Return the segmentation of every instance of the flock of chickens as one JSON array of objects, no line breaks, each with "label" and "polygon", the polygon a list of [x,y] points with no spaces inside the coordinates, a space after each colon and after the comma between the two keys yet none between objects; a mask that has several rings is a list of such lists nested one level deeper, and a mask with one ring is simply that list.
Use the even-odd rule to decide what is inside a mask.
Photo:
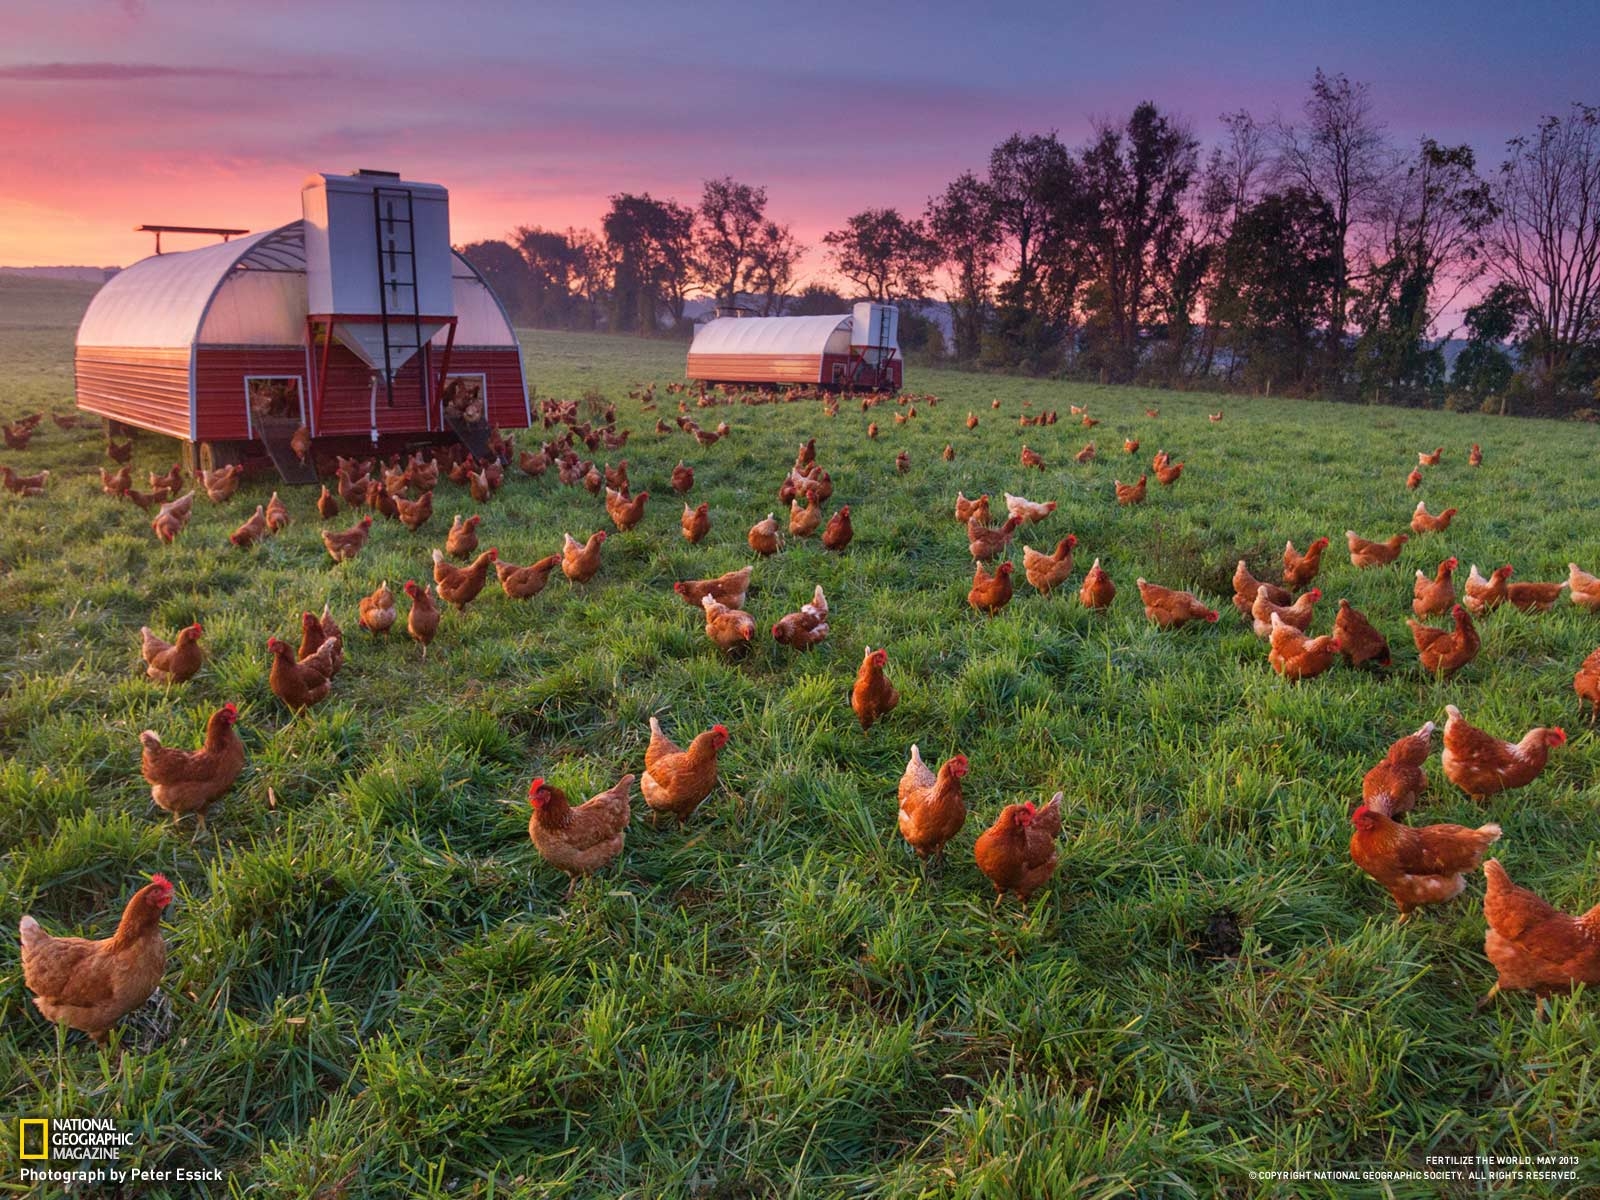
[{"label": "flock of chickens", "polygon": [[[1365,777],[1349,848],[1353,862],[1390,892],[1404,922],[1416,908],[1460,896],[1469,871],[1485,870],[1486,953],[1499,974],[1493,990],[1533,990],[1540,999],[1579,983],[1600,984],[1600,908],[1570,917],[1514,883],[1486,851],[1501,835],[1501,826],[1411,825],[1405,819],[1425,792],[1435,724],[1398,740]],[[358,559],[377,513],[416,531],[428,524],[441,475],[485,502],[503,485],[506,464],[605,496],[605,512],[619,532],[641,524],[650,492],[632,492],[626,462],[598,467],[577,449],[622,448],[628,439],[611,405],[598,425],[579,420],[576,402],[541,401],[544,428],[565,431],[532,453],[496,436],[485,462],[466,454],[359,462],[338,457],[316,506],[327,521],[347,506],[372,510],[349,529],[322,531],[323,544],[337,564]],[[686,821],[718,785],[718,754],[731,735],[720,723],[679,747],[653,717],[642,769],[580,804],[540,777],[529,785],[529,837],[540,856],[570,877],[568,891],[622,854],[635,781],[651,813]],[[30,915],[20,921],[23,973],[41,1014],[104,1043],[111,1026],[147,1000],[160,981],[166,953],[159,926],[174,887],[158,874],[129,901],[115,935],[102,941],[50,937]],[[1329,635],[1311,635],[1326,536],[1301,551],[1285,545],[1281,585],[1256,578],[1242,559],[1233,574],[1234,607],[1267,646],[1271,668],[1292,681],[1314,678],[1342,657],[1349,666],[1391,666],[1390,647],[1367,617],[1342,599]],[[1480,647],[1472,616],[1506,603],[1527,611],[1549,610],[1564,591],[1588,612],[1600,613],[1600,580],[1572,565],[1564,583],[1512,583],[1509,564],[1483,578],[1474,564],[1457,604],[1454,556],[1415,578],[1410,626],[1422,668],[1442,678],[1470,662]],[[501,562],[496,548],[478,549],[479,516],[454,518],[443,549],[432,550],[433,585],[403,584],[411,605],[404,627],[425,654],[441,623],[439,600],[462,612],[484,592],[491,566],[506,597],[524,600],[540,593],[557,566],[577,586],[600,572],[605,529],[581,541],[566,533],[562,551],[521,567]],[[167,747],[152,729],[141,733],[141,769],[157,806],[204,829],[207,809],[230,790],[246,764],[234,703],[213,712],[198,750]],[[1026,902],[1057,869],[1062,793],[1046,803],[1007,804],[974,844],[974,859],[994,888],[997,906],[1009,892]],[[1560,728],[1537,728],[1511,743],[1470,726],[1452,704],[1443,733],[1442,773],[1475,801],[1531,783],[1567,736]],[[898,787],[898,832],[922,860],[939,859],[966,822],[967,757],[958,753],[932,769],[914,744]],[[1005,556],[1017,529],[1049,519],[1058,504],[1005,493],[1006,520],[995,525],[987,493],[972,500],[958,492],[954,507],[975,566],[968,604],[991,617],[1012,601],[1014,564]],[[269,637],[270,690],[295,713],[325,700],[345,660],[345,634],[327,607],[302,614],[299,645]],[[825,514],[834,486],[810,439],[801,447],[777,494],[789,508],[788,537],[819,537],[826,550],[844,553],[854,536],[849,504]],[[757,622],[745,609],[752,566],[715,577],[674,583],[675,594],[704,615],[706,636],[725,652],[753,641]],[[103,491],[156,512],[150,528],[165,543],[182,534],[196,490],[181,494],[182,468],[150,476],[151,492],[133,490],[126,445],[108,444],[119,471],[100,470]],[[149,679],[179,685],[201,670],[203,628],[195,623],[167,641],[145,627],[140,647]],[[867,646],[848,699],[863,732],[889,716],[901,697],[887,676],[888,652]],[[1146,618],[1162,629],[1219,620],[1219,614],[1192,593],[1136,580]],[[1069,533],[1048,550],[1023,546],[1024,578],[1045,597],[1070,583],[1077,538]],[[774,641],[804,652],[828,638],[829,604],[819,584],[811,601],[769,627]],[[242,549],[276,534],[291,520],[275,492],[229,538]],[[396,599],[386,580],[359,602],[358,623],[376,637],[400,623]],[[1346,530],[1350,561],[1358,569],[1392,564],[1409,535],[1373,541]],[[1096,558],[1076,594],[1081,605],[1098,612],[1111,606],[1118,590]],[[758,558],[780,552],[785,541],[774,511],[750,527],[746,543]],[[233,497],[242,469],[199,472],[198,489],[217,505]],[[1599,648],[1574,676],[1578,696],[1600,714]],[[710,530],[709,505],[684,503],[681,534],[694,545]],[[2,466],[4,486],[23,497],[43,494],[50,472],[24,477]],[[1410,524],[1417,536],[1447,531],[1456,509],[1432,515],[1419,503]],[[709,448],[731,431],[701,429],[681,399],[676,427]],[[1175,485],[1185,466],[1161,451],[1150,465],[1160,485]],[[1123,506],[1146,502],[1148,472],[1132,484],[1114,483],[1114,499]],[[821,401],[825,416],[837,415],[839,396],[794,388],[775,399]],[[937,397],[901,395],[893,419],[903,425]],[[38,415],[4,427],[8,447],[25,450]],[[680,497],[693,490],[694,471],[680,460],[669,481]],[[1407,486],[1442,460],[1443,448],[1421,455]],[[721,390],[698,395],[698,407],[732,402]],[[1021,465],[1045,470],[1042,457],[1024,444]],[[648,411],[656,407],[653,385],[632,395]],[[1049,412],[1018,419],[1023,427],[1056,423]],[[1097,454],[1092,441],[1075,457],[1081,464]],[[1448,612],[1448,630],[1422,623]],[[899,453],[895,469],[909,471],[909,455]],[[1099,422],[1075,406],[1085,428]],[[863,399],[863,412],[890,398]]]}]

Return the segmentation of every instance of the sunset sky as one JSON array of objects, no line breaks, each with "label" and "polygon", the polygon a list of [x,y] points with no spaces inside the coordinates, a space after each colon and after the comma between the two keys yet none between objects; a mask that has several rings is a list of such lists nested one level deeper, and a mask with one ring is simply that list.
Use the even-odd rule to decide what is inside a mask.
[{"label": "sunset sky", "polygon": [[1469,140],[1492,167],[1505,139],[1576,99],[1597,101],[1593,5],[1549,2],[1521,10],[1480,2],[1219,5],[1141,2],[1007,5],[1002,13],[952,4],[583,3],[193,3],[188,0],[8,0],[0,53],[0,265],[127,264],[151,251],[138,222],[267,227],[298,217],[298,186],[308,171],[379,167],[449,186],[455,241],[502,235],[517,224],[594,225],[609,193],[628,189],[692,200],[703,177],[728,174],[769,187],[772,213],[810,243],[852,211],[885,203],[915,209],[957,171],[982,167],[990,147],[1011,132],[1057,129],[1070,144],[1082,141],[1095,117],[1122,114],[1145,97],[1185,115],[1206,140],[1225,109],[1294,113],[1316,66],[1367,81],[1396,140]]}]

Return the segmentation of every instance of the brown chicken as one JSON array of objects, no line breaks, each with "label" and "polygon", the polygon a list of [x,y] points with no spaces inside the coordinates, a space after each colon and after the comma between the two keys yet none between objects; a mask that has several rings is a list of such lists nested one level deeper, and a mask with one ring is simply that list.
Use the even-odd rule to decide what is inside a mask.
[{"label": "brown chicken", "polygon": [[1037,468],[1042,474],[1045,470],[1044,461],[1040,455],[1025,444],[1021,447],[1020,458],[1020,464],[1025,469]]},{"label": "brown chicken", "polygon": [[1136,439],[1125,439],[1124,446],[1124,452],[1130,455],[1137,453],[1140,448],[1140,442]]},{"label": "brown chicken", "polygon": [[408,635],[422,647],[422,655],[426,657],[428,647],[435,636],[440,622],[440,613],[428,585],[419,586],[414,580],[408,580],[402,588],[413,603],[406,623]]},{"label": "brown chicken", "polygon": [[770,556],[778,551],[780,544],[778,526],[773,513],[769,513],[768,517],[752,526],[747,535],[747,541],[752,550],[763,556]]},{"label": "brown chicken", "polygon": [[812,498],[805,507],[801,507],[798,497],[791,500],[789,526],[789,530],[792,535],[800,537],[808,537],[815,533],[822,523],[823,513],[822,507]]},{"label": "brown chicken", "polygon": [[397,608],[394,595],[385,580],[370,594],[360,599],[358,606],[358,625],[376,635],[388,634],[397,619]]},{"label": "brown chicken", "polygon": [[321,531],[321,537],[326,549],[336,563],[351,561],[359,554],[366,544],[373,520],[371,516],[365,516],[349,529],[342,531]]},{"label": "brown chicken", "polygon": [[121,443],[116,442],[108,437],[106,444],[106,454],[112,461],[125,464],[130,462],[134,445],[131,439]]},{"label": "brown chicken", "polygon": [[203,630],[198,622],[178,631],[175,642],[169,643],[159,637],[148,627],[141,627],[141,655],[147,665],[146,673],[149,678],[159,683],[172,684],[185,682],[199,672],[205,655],[199,643]]},{"label": "brown chicken", "polygon": [[1304,554],[1297,553],[1292,541],[1286,542],[1283,557],[1284,570],[1282,576],[1283,586],[1291,590],[1303,588],[1313,580],[1319,572],[1323,554],[1329,544],[1329,539],[1322,536],[1311,543]]},{"label": "brown chicken", "polygon": [[1363,779],[1362,791],[1363,803],[1374,810],[1392,818],[1401,816],[1415,808],[1427,786],[1427,778],[1423,766],[1431,751],[1435,722],[1429,721],[1416,731],[1393,742],[1384,759],[1368,771]]},{"label": "brown chicken", "polygon": [[627,459],[622,459],[614,469],[609,463],[604,465],[603,472],[607,487],[623,493],[624,500],[630,488]]},{"label": "brown chicken", "polygon": [[1265,587],[1268,601],[1272,604],[1281,607],[1287,607],[1293,603],[1294,597],[1287,589],[1259,580],[1250,572],[1245,559],[1239,559],[1232,580],[1234,591],[1233,603],[1240,614],[1249,620],[1252,616],[1252,610],[1260,590]]},{"label": "brown chicken", "polygon": [[686,503],[680,521],[683,537],[692,544],[697,544],[709,533],[711,526],[708,503],[703,503],[692,509]]},{"label": "brown chicken", "polygon": [[617,858],[622,850],[631,813],[629,793],[636,776],[627,773],[614,786],[573,807],[564,792],[537,778],[530,785],[528,794],[532,811],[528,827],[530,839],[545,862],[569,874],[569,885],[563,899],[570,897],[580,878],[596,872]]},{"label": "brown chicken", "polygon": [[302,424],[295,431],[290,440],[290,448],[301,462],[307,462],[312,448],[312,441],[309,428]]},{"label": "brown chicken", "polygon": [[1268,585],[1262,585],[1252,606],[1251,613],[1253,630],[1258,637],[1267,638],[1271,635],[1273,617],[1278,617],[1286,624],[1301,632],[1309,631],[1313,619],[1315,603],[1321,599],[1323,593],[1317,588],[1312,588],[1296,599],[1291,605],[1274,605],[1265,589]]},{"label": "brown chicken", "polygon": [[777,642],[798,650],[808,650],[827,638],[829,606],[820,584],[815,586],[812,602],[804,605],[796,612],[787,614],[771,627],[772,638]]},{"label": "brown chicken", "polygon": [[821,541],[824,548],[833,552],[841,553],[848,548],[854,536],[851,515],[851,506],[843,505],[831,517],[824,528]]},{"label": "brown chicken", "polygon": [[1005,551],[1022,519],[1016,516],[1010,516],[1001,526],[994,528],[985,527],[975,519],[969,521],[967,527],[969,551],[974,559],[981,562],[989,562]]},{"label": "brown chicken", "polygon": [[1568,992],[1577,984],[1600,985],[1600,904],[1577,917],[1561,912],[1531,891],[1515,884],[1498,861],[1490,858],[1484,865],[1486,888],[1483,908],[1487,926],[1484,945],[1485,954],[1498,973],[1496,983],[1477,1005],[1479,1011],[1502,991],[1532,990],[1537,997],[1536,1010],[1541,1013],[1547,996]]},{"label": "brown chicken", "polygon": [[1339,656],[1340,646],[1337,638],[1332,636],[1310,637],[1299,629],[1286,623],[1278,613],[1274,612],[1271,617],[1269,636],[1269,664],[1279,675],[1291,680],[1312,679],[1328,670]]},{"label": "brown chicken", "polygon": [[1455,606],[1456,596],[1453,575],[1459,563],[1454,556],[1440,562],[1435,575],[1431,578],[1421,570],[1417,570],[1414,584],[1412,609],[1419,619],[1443,614]]},{"label": "brown chicken", "polygon": [[1574,561],[1569,564],[1569,575],[1568,582],[1572,603],[1592,613],[1600,613],[1600,578],[1580,569]]},{"label": "brown chicken", "polygon": [[705,629],[708,637],[723,650],[727,651],[749,643],[754,638],[755,622],[748,612],[722,604],[708,594],[701,599],[705,618]]},{"label": "brown chicken", "polygon": [[910,458],[908,452],[902,450],[896,455],[895,462],[895,466],[897,473],[904,474],[908,472],[910,468]]},{"label": "brown chicken", "polygon": [[0,466],[0,484],[14,494],[25,497],[42,496],[51,474],[50,470],[42,470],[32,475],[25,476],[19,475],[9,466]]},{"label": "brown chicken", "polygon": [[608,514],[619,532],[627,532],[639,524],[644,515],[646,503],[649,497],[649,491],[642,491],[630,498],[618,491],[607,488],[605,506]]},{"label": "brown chicken", "polygon": [[1119,505],[1126,506],[1141,504],[1146,500],[1148,475],[1142,475],[1135,484],[1124,484],[1119,480],[1114,480],[1114,491],[1116,500]]},{"label": "brown chicken", "polygon": [[674,582],[674,591],[690,606],[697,609],[702,608],[702,599],[708,595],[730,608],[742,608],[747,595],[752,568],[748,566],[736,571],[731,571],[713,579]]},{"label": "brown chicken", "polygon": [[520,568],[496,560],[494,565],[497,578],[505,595],[512,599],[525,600],[537,595],[544,589],[551,574],[561,561],[561,555],[550,555]]},{"label": "brown chicken", "polygon": [[1414,533],[1420,534],[1445,531],[1457,513],[1457,508],[1449,508],[1436,515],[1427,513],[1425,501],[1419,501],[1411,521],[1411,528]]},{"label": "brown chicken", "polygon": [[694,473],[692,468],[686,466],[681,459],[673,469],[670,476],[671,489],[680,494],[685,494],[692,489],[694,482]]},{"label": "brown chicken", "polygon": [[149,473],[150,486],[156,490],[166,490],[170,492],[176,492],[182,486],[183,474],[181,463],[176,463],[169,471],[163,474]]},{"label": "brown chicken", "polygon": [[142,775],[151,786],[152,800],[160,809],[172,813],[175,825],[187,813],[197,813],[197,831],[204,832],[208,807],[229,790],[243,769],[245,758],[244,747],[236,728],[237,710],[234,704],[227,703],[213,713],[207,722],[203,746],[194,752],[165,747],[156,731],[146,730],[140,733]]},{"label": "brown chicken", "polygon": [[1590,706],[1589,723],[1593,726],[1600,717],[1600,649],[1597,649],[1584,660],[1574,677],[1574,689],[1580,701],[1580,716],[1585,701]]},{"label": "brown chicken", "polygon": [[1100,559],[1096,558],[1087,572],[1079,593],[1080,603],[1086,608],[1097,611],[1107,609],[1114,600],[1116,592],[1113,582],[1101,566]]},{"label": "brown chicken", "polygon": [[107,496],[120,497],[126,494],[131,488],[131,467],[124,466],[114,473],[108,473],[103,467],[99,468],[101,480],[102,490]]},{"label": "brown chicken", "polygon": [[324,519],[331,519],[337,516],[340,510],[339,502],[329,491],[324,483],[316,503],[318,513]]},{"label": "brown chicken", "polygon": [[316,704],[328,696],[335,671],[332,658],[334,643],[329,642],[327,651],[320,650],[307,659],[296,661],[294,647],[273,636],[266,645],[273,658],[269,674],[269,685],[274,694],[292,711],[298,711]]},{"label": "brown chicken", "polygon": [[153,507],[159,508],[167,499],[169,494],[164,491],[150,492],[142,492],[130,487],[120,493],[120,497],[124,499],[146,511]]},{"label": "brown chicken", "polygon": [[990,522],[989,504],[990,496],[986,493],[969,501],[959,489],[955,506],[955,519],[964,525],[977,516],[985,526]]},{"label": "brown chicken", "polygon": [[236,492],[242,479],[244,469],[242,465],[234,464],[209,472],[202,469],[199,473],[199,481],[202,489],[212,503],[219,504],[231,499]]},{"label": "brown chicken", "polygon": [[973,581],[968,595],[969,605],[991,617],[999,613],[1011,600],[1013,593],[1011,578],[1015,567],[1010,561],[1002,562],[992,575],[986,574],[982,561],[977,561],[974,566]]},{"label": "brown chicken", "polygon": [[1473,443],[1470,450],[1468,458],[1469,465],[1475,467],[1481,466],[1483,459],[1483,454],[1481,448],[1478,443]]},{"label": "brown chicken", "polygon": [[[1092,440],[1074,455],[1075,462],[1080,465],[1085,465],[1094,460],[1097,454],[1096,444]],[[1041,460],[1039,467],[1042,473],[1044,468]]]},{"label": "brown chicken", "polygon": [[1058,542],[1053,553],[1044,553],[1023,545],[1023,563],[1025,576],[1031,585],[1043,594],[1049,594],[1070,579],[1073,567],[1073,554],[1077,541],[1076,536],[1070,534]]},{"label": "brown chicken", "polygon": [[1480,639],[1470,616],[1462,606],[1457,605],[1452,610],[1453,626],[1452,630],[1442,630],[1422,624],[1412,618],[1407,618],[1421,663],[1425,671],[1434,674],[1450,675],[1470,663],[1477,655],[1480,645]]},{"label": "brown chicken", "polygon": [[498,549],[491,547],[481,553],[466,567],[457,567],[445,561],[445,555],[436,548],[433,552],[433,575],[439,597],[455,607],[461,613],[479,595],[486,583],[490,566],[498,561]]},{"label": "brown chicken", "polygon": [[445,551],[448,556],[460,560],[468,559],[476,553],[479,542],[477,531],[483,517],[476,514],[465,519],[456,513],[446,539]]},{"label": "brown chicken", "polygon": [[152,523],[152,528],[159,539],[169,545],[185,527],[192,513],[193,491],[163,505]]},{"label": "brown chicken", "polygon": [[899,802],[898,823],[900,833],[921,859],[942,857],[945,845],[957,834],[965,823],[966,813],[961,781],[968,773],[969,765],[965,755],[957,754],[942,764],[936,776],[923,761],[918,746],[912,745],[907,766],[899,782],[898,793]]},{"label": "brown chicken", "polygon": [[966,419],[966,426],[969,430],[974,429],[979,425],[979,419],[975,413],[969,410]]},{"label": "brown chicken", "polygon": [[125,1016],[146,1003],[159,985],[165,968],[167,949],[160,928],[163,911],[173,902],[173,887],[164,875],[157,874],[128,901],[113,937],[98,940],[48,935],[31,915],[22,915],[19,926],[23,982],[34,995],[34,1005],[47,1020],[87,1034],[99,1045],[105,1046],[109,1030]]},{"label": "brown chicken", "polygon": [[[1004,493],[1004,500],[1009,516],[1017,518],[1023,523],[1036,523],[1042,521],[1055,512],[1058,506],[1058,501],[1034,502],[1020,496]],[[986,518],[984,524],[989,524]]]},{"label": "brown chicken", "polygon": [[286,527],[292,521],[289,512],[275,490],[264,508],[264,515],[267,528],[270,533],[276,534]]},{"label": "brown chicken", "polygon": [[268,534],[268,527],[263,506],[258,505],[253,515],[237,527],[229,536],[229,541],[237,547],[246,548],[266,538]]},{"label": "brown chicken", "polygon": [[1389,892],[1399,908],[1401,924],[1417,907],[1448,902],[1465,889],[1465,875],[1478,867],[1489,847],[1502,836],[1501,826],[1488,823],[1476,829],[1450,824],[1411,827],[1397,822],[1363,803],[1352,816],[1354,830],[1350,842],[1351,860]]},{"label": "brown chicken", "polygon": [[1163,486],[1171,486],[1180,478],[1185,467],[1185,463],[1180,461],[1176,463],[1165,463],[1153,469],[1159,483]]},{"label": "brown chicken", "polygon": [[1424,480],[1420,469],[1412,469],[1407,476],[1405,484],[1407,490],[1415,490],[1419,488]]},{"label": "brown chicken", "polygon": [[1418,452],[1417,456],[1419,466],[1426,466],[1430,467],[1439,465],[1441,461],[1443,447],[1438,447],[1432,452]]},{"label": "brown chicken", "polygon": [[1504,742],[1468,724],[1456,706],[1449,704],[1443,742],[1442,768],[1446,777],[1476,802],[1490,796],[1525,786],[1538,777],[1546,766],[1550,749],[1566,744],[1567,734],[1560,727],[1536,727],[1529,730],[1519,742]]},{"label": "brown chicken", "polygon": [[1152,584],[1141,578],[1136,580],[1147,619],[1161,628],[1177,628],[1197,619],[1215,624],[1219,614],[1205,605],[1189,592],[1171,589]]},{"label": "brown chicken", "polygon": [[1370,662],[1381,667],[1392,666],[1391,652],[1385,637],[1360,610],[1356,609],[1345,599],[1341,599],[1334,623],[1334,634],[1340,641],[1340,652],[1347,664],[1354,667]]},{"label": "brown chicken", "polygon": [[687,749],[681,749],[664,735],[657,718],[650,719],[650,741],[646,751],[644,772],[640,782],[642,794],[654,814],[666,813],[676,817],[680,827],[715,788],[718,777],[718,753],[729,740],[728,730],[720,723],[694,738]]},{"label": "brown chicken", "polygon": [[1470,566],[1469,575],[1464,588],[1464,604],[1476,616],[1481,616],[1503,604],[1507,598],[1507,582],[1513,573],[1513,566],[1507,564],[1495,569],[1487,580],[1482,576],[1475,563]]},{"label": "brown chicken", "polygon": [[433,490],[426,490],[414,501],[410,501],[400,496],[395,496],[393,502],[395,506],[397,519],[411,532],[415,532],[430,520],[433,513]]},{"label": "brown chicken", "polygon": [[1409,535],[1398,533],[1384,542],[1377,542],[1362,538],[1353,531],[1347,530],[1345,534],[1351,562],[1357,568],[1365,568],[1393,563],[1400,555],[1401,549],[1409,539]]},{"label": "brown chicken", "polygon": [[1056,841],[1061,829],[1060,805],[1064,794],[1058,791],[1042,809],[1030,802],[1006,806],[993,824],[978,837],[973,850],[977,864],[995,887],[997,907],[1009,890],[1024,903],[1052,877],[1058,862]]},{"label": "brown chicken", "polygon": [[884,672],[889,657],[884,649],[873,650],[869,645],[865,651],[850,696],[851,706],[864,732],[868,730],[897,706],[901,697]]},{"label": "brown chicken", "polygon": [[1515,608],[1525,612],[1549,612],[1569,585],[1568,580],[1546,583],[1530,582],[1513,582],[1506,585],[1506,598]]},{"label": "brown chicken", "polygon": [[587,583],[598,571],[601,564],[601,551],[608,535],[603,529],[592,534],[585,543],[579,543],[568,534],[564,534],[562,557],[562,571],[572,583]]}]

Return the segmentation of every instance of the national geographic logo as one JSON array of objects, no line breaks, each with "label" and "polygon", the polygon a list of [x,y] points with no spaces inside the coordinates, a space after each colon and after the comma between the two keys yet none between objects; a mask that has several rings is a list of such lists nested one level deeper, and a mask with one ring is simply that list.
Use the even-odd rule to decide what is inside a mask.
[{"label": "national geographic logo", "polygon": [[19,1158],[23,1160],[47,1160],[49,1156],[49,1119],[25,1119],[19,1119]]}]

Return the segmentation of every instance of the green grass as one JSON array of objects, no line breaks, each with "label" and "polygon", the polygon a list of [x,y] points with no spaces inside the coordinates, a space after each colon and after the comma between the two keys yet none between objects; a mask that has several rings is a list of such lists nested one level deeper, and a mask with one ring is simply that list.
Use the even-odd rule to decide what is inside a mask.
[{"label": "green grass", "polygon": [[[466,492],[446,486],[423,533],[381,523],[358,561],[336,569],[321,548],[310,490],[287,493],[296,524],[257,552],[236,552],[224,537],[271,489],[257,480],[221,509],[203,502],[175,547],[159,546],[139,511],[98,493],[98,435],[43,426],[32,450],[0,460],[55,471],[47,501],[0,497],[0,927],[30,910],[55,931],[106,933],[143,873],[163,869],[178,883],[165,992],[176,1025],[163,1041],[149,1012],[124,1025],[120,1065],[75,1035],[60,1041],[27,1002],[10,935],[0,939],[0,1113],[117,1116],[148,1134],[133,1163],[224,1167],[236,1193],[507,1196],[783,1196],[1438,1195],[1439,1184],[1253,1183],[1250,1171],[1421,1167],[1427,1154],[1575,1154],[1600,1181],[1595,999],[1558,1000],[1542,1024],[1524,995],[1471,1015],[1494,976],[1482,953],[1481,887],[1398,928],[1390,899],[1348,861],[1346,846],[1361,775],[1388,743],[1453,703],[1495,733],[1562,723],[1576,736],[1536,784],[1477,809],[1432,771],[1424,820],[1503,823],[1502,857],[1515,877],[1572,910],[1600,900],[1595,736],[1578,728],[1571,673],[1600,639],[1600,622],[1573,609],[1489,617],[1478,662],[1444,684],[1419,672],[1404,625],[1412,571],[1449,554],[1538,580],[1598,561],[1597,430],[1577,425],[1055,384],[915,370],[910,383],[942,401],[868,442],[858,408],[827,420],[817,404],[721,408],[733,436],[705,451],[623,399],[631,383],[680,376],[682,346],[530,332],[527,372],[541,394],[574,398],[592,386],[621,403],[633,479],[653,493],[644,525],[609,541],[598,579],[514,604],[495,592],[445,623],[425,663],[404,637],[373,643],[355,628],[355,600],[382,579],[420,578]],[[1221,602],[1238,556],[1271,575],[1284,539],[1335,538],[1320,585],[1367,610],[1395,643],[1397,669],[1285,684],[1229,608],[1218,627],[1161,633],[1142,620],[1133,578],[1193,587]],[[562,903],[565,878],[539,862],[526,837],[525,785],[536,773],[585,796],[639,768],[652,712],[675,734],[727,723],[721,787],[681,833],[636,818],[622,861]],[[669,582],[739,566],[798,442],[813,434],[858,532],[844,557],[802,542],[757,565],[749,607],[762,628],[824,586],[833,609],[830,640],[808,656],[760,640],[742,661],[719,654]],[[1061,500],[1035,546],[1075,531],[1083,564],[1100,555],[1121,591],[1108,619],[1027,589],[992,622],[966,608],[971,562],[950,511],[957,488]],[[222,700],[237,700],[251,763],[200,839],[153,810],[137,767],[141,728],[184,744]],[[1066,792],[1061,871],[1029,905],[994,912],[969,848],[1005,803]],[[912,741],[931,758],[968,753],[970,817],[943,870],[924,875],[895,831],[895,786]],[[348,663],[328,702],[293,722],[266,688],[265,638],[328,600],[350,634]],[[599,499],[515,472],[484,514],[485,540],[521,564],[607,523]],[[0,321],[0,414],[70,405],[70,329]],[[1393,568],[1357,573],[1339,551],[1345,527],[1376,535],[1404,528],[1416,498],[1401,485],[1419,447],[1447,450],[1421,494],[1463,511],[1448,534],[1414,540]],[[136,630],[204,621],[210,662],[192,683],[169,691],[143,679]],[[1129,511],[1110,500],[1128,434],[1189,462],[1182,481]],[[864,737],[843,700],[865,644],[887,647],[902,706]],[[705,544],[684,544],[666,475],[684,457],[715,523]],[[1219,910],[1238,914],[1243,951],[1211,962],[1196,948]],[[1101,461],[1078,468],[1071,402],[1100,415]],[[171,464],[172,444],[142,437],[139,473]],[[1022,405],[1061,410],[1061,425],[1019,432]],[[1017,465],[1024,436],[1050,464],[1043,477]],[[1572,1193],[1571,1183],[1522,1186],[1521,1194]]]}]

